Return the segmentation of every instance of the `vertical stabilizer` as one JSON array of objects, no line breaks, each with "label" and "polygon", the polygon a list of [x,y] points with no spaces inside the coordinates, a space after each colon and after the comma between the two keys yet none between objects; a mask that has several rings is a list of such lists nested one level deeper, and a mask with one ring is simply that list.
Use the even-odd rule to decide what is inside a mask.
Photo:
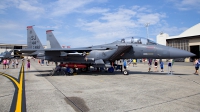
[{"label": "vertical stabilizer", "polygon": [[54,30],[47,30],[46,32],[47,44],[47,48],[53,48],[54,49],[59,48],[60,50],[61,47],[57,40],[53,34],[52,31]]},{"label": "vertical stabilizer", "polygon": [[33,28],[33,26],[27,26],[27,49],[44,49],[42,44],[41,43],[38,37]]}]

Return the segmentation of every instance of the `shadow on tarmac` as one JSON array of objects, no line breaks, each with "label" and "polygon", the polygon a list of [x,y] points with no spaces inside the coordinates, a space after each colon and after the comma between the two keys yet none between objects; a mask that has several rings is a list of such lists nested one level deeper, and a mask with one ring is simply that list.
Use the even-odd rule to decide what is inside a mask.
[{"label": "shadow on tarmac", "polygon": [[25,71],[25,73],[29,73],[40,72],[51,72],[51,70],[28,70],[30,71]]},{"label": "shadow on tarmac", "polygon": [[[78,73],[74,75],[88,75],[95,76],[110,75],[124,75],[123,72],[117,71],[113,72],[115,73],[103,72],[92,71],[88,72],[76,72]],[[170,75],[172,74],[169,74],[165,72],[151,72],[153,71],[149,72],[134,71],[129,71],[129,75],[133,75],[135,74],[140,75],[138,74],[145,75]],[[43,77],[51,76],[47,73],[44,74],[36,74],[36,76]],[[184,76],[182,75],[192,75],[190,74],[175,73],[174,74],[174,71],[172,75],[180,75]],[[52,75],[55,76],[75,76],[73,75]],[[41,72],[45,72],[44,71],[41,71]],[[47,72],[49,71],[45,71],[46,72]],[[50,71],[48,72],[50,73]]]}]

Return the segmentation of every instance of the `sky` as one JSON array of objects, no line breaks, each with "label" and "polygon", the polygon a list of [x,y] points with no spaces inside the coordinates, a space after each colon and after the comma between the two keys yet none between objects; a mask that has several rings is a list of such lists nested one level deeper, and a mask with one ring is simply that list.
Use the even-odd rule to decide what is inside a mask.
[{"label": "sky", "polygon": [[[26,27],[29,26],[34,25],[34,29],[41,41],[43,45],[46,45],[46,30],[54,30],[53,32],[59,43],[63,46],[70,46],[71,48],[78,47],[82,47],[94,45],[98,45],[112,42],[118,40],[122,38],[133,36],[149,38],[156,41],[156,36],[162,32],[170,35],[168,36],[175,36],[180,34],[189,28],[199,23],[200,23],[200,0],[0,0],[0,43],[13,44],[26,44],[27,38],[27,32]],[[149,24],[147,28],[146,26],[147,22]]]}]

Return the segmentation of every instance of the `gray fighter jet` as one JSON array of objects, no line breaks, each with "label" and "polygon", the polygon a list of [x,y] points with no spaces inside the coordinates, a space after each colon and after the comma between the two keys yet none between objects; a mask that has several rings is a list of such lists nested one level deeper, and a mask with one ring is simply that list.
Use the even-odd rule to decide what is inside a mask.
[{"label": "gray fighter jet", "polygon": [[6,58],[10,58],[14,57],[10,54],[14,51],[13,50],[7,51],[6,49],[6,51],[1,53],[0,56],[0,58],[3,58],[1,59]]},{"label": "gray fighter jet", "polygon": [[[44,59],[51,61],[60,62],[67,62],[62,65],[69,67],[77,66],[86,67],[90,66],[99,67],[108,67],[112,65],[110,64],[116,61],[116,60],[123,59],[139,59],[143,58],[160,59],[167,59],[182,58],[194,56],[196,55],[187,51],[158,44],[148,39],[140,37],[131,37],[123,38],[119,40],[112,42],[113,43],[99,45],[86,47],[62,49],[59,44],[57,40],[55,42],[55,38],[52,32],[52,30],[48,30],[46,31],[47,35],[47,44],[48,48],[46,49],[39,49],[42,47],[40,42],[35,32],[33,34],[33,28],[31,27],[27,28],[29,29],[27,30],[29,40],[28,45],[29,46],[28,49],[21,49],[20,52],[42,52],[44,57]],[[123,73],[125,74],[128,72],[126,71]]]}]

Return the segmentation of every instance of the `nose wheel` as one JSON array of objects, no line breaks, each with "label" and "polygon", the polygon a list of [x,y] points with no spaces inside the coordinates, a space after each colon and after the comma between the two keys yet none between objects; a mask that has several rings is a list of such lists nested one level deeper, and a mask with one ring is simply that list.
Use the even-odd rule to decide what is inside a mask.
[{"label": "nose wheel", "polygon": [[125,75],[129,75],[128,71],[126,70],[124,70],[123,73]]}]

